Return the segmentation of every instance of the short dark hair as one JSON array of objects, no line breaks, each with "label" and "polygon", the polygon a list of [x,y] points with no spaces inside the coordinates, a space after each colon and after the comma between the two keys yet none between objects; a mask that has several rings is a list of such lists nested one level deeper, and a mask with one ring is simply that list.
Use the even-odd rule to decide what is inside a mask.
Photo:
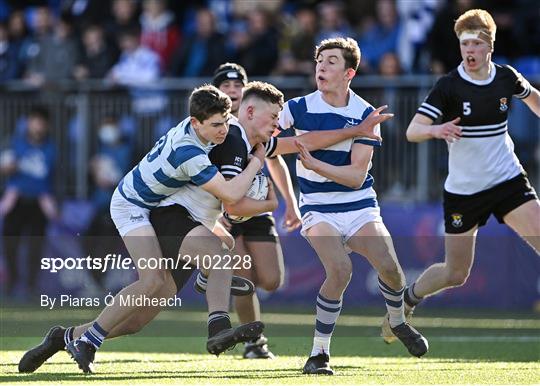
[{"label": "short dark hair", "polygon": [[320,53],[325,50],[337,48],[341,50],[345,61],[346,68],[351,68],[356,71],[360,63],[361,53],[360,49],[357,42],[353,38],[347,37],[349,38],[338,38],[326,39],[321,42],[319,46],[316,46],[315,55],[315,61]]},{"label": "short dark hair", "polygon": [[284,98],[283,93],[271,84],[264,82],[254,81],[249,83],[244,87],[243,92],[242,101],[246,101],[252,97],[254,97],[269,103],[274,104],[278,104],[281,108],[284,102]]},{"label": "short dark hair", "polygon": [[50,118],[50,114],[48,109],[46,107],[42,106],[35,106],[33,107],[32,107],[28,114],[29,119],[30,118],[39,118],[47,122],[49,122]]},{"label": "short dark hair", "polygon": [[223,64],[222,64],[215,70],[213,78],[212,83],[215,87],[219,87],[224,81],[229,80],[240,80],[244,86],[247,84],[248,80],[247,74],[245,68],[237,63],[232,63],[228,62]]},{"label": "short dark hair", "polygon": [[189,110],[190,116],[194,117],[201,123],[213,115],[218,113],[224,115],[228,114],[230,112],[232,104],[231,99],[224,93],[212,85],[206,84],[195,89],[191,94],[189,100]]}]

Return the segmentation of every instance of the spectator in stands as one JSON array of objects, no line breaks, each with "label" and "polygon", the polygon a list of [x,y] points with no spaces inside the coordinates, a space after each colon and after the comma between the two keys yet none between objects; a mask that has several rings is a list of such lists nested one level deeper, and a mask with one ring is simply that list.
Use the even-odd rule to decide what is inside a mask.
[{"label": "spectator in stands", "polygon": [[112,68],[106,78],[113,83],[127,87],[132,97],[132,110],[137,122],[133,142],[135,146],[135,160],[144,154],[154,138],[153,134],[159,115],[167,105],[167,98],[163,91],[155,89],[155,83],[160,79],[160,60],[159,55],[150,49],[140,44],[140,32],[137,27],[123,31],[120,35],[121,54],[119,60]]},{"label": "spectator in stands", "polygon": [[[518,3],[515,7],[509,6],[508,1],[502,0],[490,0],[488,1],[484,1],[486,10],[490,12],[497,26],[497,56],[502,57],[505,63],[508,63],[515,59],[522,54],[520,50],[521,44],[517,42],[519,37],[516,33],[517,31],[516,26],[523,21],[516,18],[516,12],[519,8]],[[530,12],[537,15],[536,23],[539,23],[538,14],[538,3],[536,3],[536,7],[531,9]],[[522,39],[528,40],[530,36],[521,36]]]},{"label": "spectator in stands", "polygon": [[295,13],[290,33],[284,36],[280,44],[283,48],[280,54],[280,59],[276,73],[283,75],[313,75],[313,46],[315,46],[315,38],[317,31],[317,15],[311,7],[301,7]]},{"label": "spectator in stands", "polygon": [[[520,47],[521,54],[525,56],[536,56],[537,60],[540,60],[540,13],[538,10],[538,4],[536,0],[520,0],[515,8],[511,5],[515,10],[515,19],[519,21],[514,26],[514,30],[518,40],[511,43],[513,44],[517,43]],[[531,12],[531,10],[536,10],[536,12]]]},{"label": "spectator in stands", "polygon": [[439,75],[445,74],[454,68],[458,66],[462,59],[459,50],[459,43],[455,38],[453,28],[455,21],[462,14],[468,10],[476,8],[474,0],[452,0],[445,5],[438,13],[428,36],[427,49],[431,56],[431,61],[430,72]]},{"label": "spectator in stands", "polygon": [[47,82],[53,83],[59,81],[72,78],[74,73],[75,66],[79,61],[80,53],[78,43],[72,32],[73,28],[71,20],[66,15],[62,15],[56,24],[52,35],[45,37],[40,43],[39,53],[30,60],[26,76],[26,80],[31,84],[35,86],[40,86]]},{"label": "spectator in stands", "polygon": [[[38,6],[33,11],[33,24],[29,26],[31,31],[30,37],[26,40],[24,42],[20,49],[20,59],[22,67],[22,74],[27,74],[29,69],[30,62],[34,61],[41,52],[43,42],[50,37],[52,29],[52,17],[49,8],[45,6]],[[16,25],[12,30],[24,23],[24,14],[20,13],[20,21],[16,19],[13,23]]]},{"label": "spectator in stands", "polygon": [[3,23],[0,22],[0,83],[17,78],[18,67],[17,52],[9,40],[7,26]]},{"label": "spectator in stands", "polygon": [[427,36],[433,25],[438,7],[443,3],[438,0],[418,0],[414,1],[406,0],[397,0],[396,4],[402,27],[399,39],[399,47],[397,51],[400,57],[400,61],[405,72],[425,72],[429,66],[429,62],[426,59],[425,63],[421,54],[427,39]]},{"label": "spectator in stands", "polygon": [[[116,250],[115,248],[120,240],[115,226],[111,219],[109,209],[111,197],[120,179],[129,171],[131,154],[129,145],[122,134],[117,117],[111,113],[102,118],[98,133],[99,145],[96,153],[92,156],[89,164],[91,177],[94,187],[91,199],[94,207],[94,214],[86,233],[86,249],[92,257],[103,257]],[[93,275],[99,285],[103,286],[103,273],[98,270],[91,270]]]},{"label": "spectator in stands", "polygon": [[108,41],[111,46],[116,52],[118,54],[120,50],[118,38],[122,31],[134,29],[140,27],[138,15],[138,2],[131,0],[113,0],[112,5],[112,19],[105,24],[105,29]]},{"label": "spectator in stands", "polygon": [[[138,28],[131,28],[121,32],[119,38],[119,45],[121,48],[121,54],[117,63],[111,69],[108,74],[108,79],[114,83],[126,86],[135,87],[141,87],[146,85],[150,85],[160,77],[160,59],[157,53],[150,49],[140,44],[140,32]],[[144,110],[146,106],[137,106],[141,109]]]},{"label": "spectator in stands", "polygon": [[376,16],[375,23],[368,27],[359,40],[359,44],[362,51],[362,62],[365,66],[366,72],[376,72],[378,68],[381,58],[387,53],[397,52],[398,44],[398,39],[400,31],[400,25],[394,0],[379,0],[376,4]]},{"label": "spectator in stands", "polygon": [[30,294],[37,290],[41,253],[45,234],[48,221],[58,218],[56,203],[52,193],[52,181],[55,168],[55,146],[48,136],[48,130],[49,116],[47,110],[40,108],[33,108],[27,119],[27,129],[24,136],[19,137],[15,135],[12,140],[11,148],[2,154],[0,162],[0,172],[9,176],[5,192],[0,201],[0,216],[4,218],[3,233],[4,255],[6,259],[8,271],[8,293],[12,292],[18,279],[19,248],[21,244],[21,237],[24,233],[32,237],[31,242],[26,243],[28,247],[28,290]]},{"label": "spectator in stands", "polygon": [[111,13],[109,7],[105,6],[103,1],[89,0],[62,0],[60,6],[60,13],[63,14],[68,15],[72,21],[77,35],[81,35],[84,27],[91,24],[101,23],[109,18]]},{"label": "spectator in stands", "polygon": [[24,64],[24,53],[27,52],[27,48],[30,43],[30,36],[26,24],[23,11],[21,10],[15,10],[9,15],[8,26],[8,34],[11,46],[16,53],[17,65],[16,77],[20,78],[25,71]]},{"label": "spectator in stands", "polygon": [[212,76],[213,72],[224,60],[226,56],[225,47],[225,36],[216,31],[216,22],[213,14],[208,8],[200,8],[196,14],[196,33],[186,37],[183,42],[181,48],[175,56],[171,68],[171,72],[173,76],[185,76],[189,77]]},{"label": "spectator in stands", "polygon": [[105,38],[103,28],[97,24],[93,24],[86,27],[83,32],[82,39],[83,46],[80,61],[76,66],[74,74],[76,79],[80,80],[89,78],[91,79],[104,78],[115,62],[114,52],[109,46]]},{"label": "spectator in stands", "polygon": [[233,40],[235,40],[237,63],[241,64],[251,76],[264,76],[269,75],[277,63],[278,53],[278,34],[272,23],[271,15],[262,9],[256,9],[247,14],[247,25],[245,30],[238,31],[233,36]]},{"label": "spectator in stands", "polygon": [[166,0],[144,0],[142,4],[143,6],[143,11],[140,18],[140,23],[142,28],[141,39],[141,44],[156,52],[160,56],[162,69],[167,69],[170,65],[173,53],[177,50],[180,42],[180,31],[175,22],[173,13],[168,10]]},{"label": "spectator in stands", "polygon": [[344,14],[344,6],[342,2],[337,0],[332,1],[327,1],[320,3],[317,9],[320,23],[320,30],[316,37],[316,43],[319,44],[322,40],[340,37],[354,37],[354,33],[349,24],[349,23]]},{"label": "spectator in stands", "polygon": [[[378,73],[389,81],[378,87],[379,100],[387,104],[395,115],[395,119],[387,121],[382,134],[385,145],[381,158],[384,158],[385,172],[389,184],[381,194],[381,198],[386,201],[410,201],[413,197],[415,181],[414,176],[416,170],[411,167],[411,160],[414,156],[414,152],[406,142],[405,134],[403,130],[407,123],[408,115],[408,106],[402,102],[403,95],[410,91],[402,87],[395,87],[393,80],[400,76],[402,72],[399,56],[394,52],[387,52],[381,58],[378,64]],[[374,162],[381,162],[380,159]]]},{"label": "spectator in stands", "polygon": [[402,71],[401,66],[398,55],[394,52],[385,52],[380,59],[378,65],[378,70],[379,74],[385,77],[390,78],[396,77],[401,75]]}]

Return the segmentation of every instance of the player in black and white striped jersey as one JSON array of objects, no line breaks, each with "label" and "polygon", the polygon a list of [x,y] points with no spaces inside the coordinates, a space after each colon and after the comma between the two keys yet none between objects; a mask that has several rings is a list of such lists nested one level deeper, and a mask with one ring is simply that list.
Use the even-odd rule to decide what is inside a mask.
[{"label": "player in black and white striped jersey", "polygon": [[[444,186],[445,248],[445,262],[429,266],[405,292],[406,312],[410,312],[422,299],[446,288],[460,286],[466,282],[474,259],[474,247],[478,228],[484,224],[492,213],[500,223],[505,223],[523,238],[539,253],[540,249],[540,203],[536,193],[529,183],[524,170],[514,152],[514,145],[508,133],[507,119],[512,97],[520,98],[536,115],[540,117],[540,94],[523,76],[510,66],[494,64],[491,60],[495,38],[496,25],[489,13],[483,10],[469,10],[456,21],[454,29],[459,40],[463,62],[454,70],[439,80],[420,107],[407,130],[408,141],[421,142],[431,139],[443,139],[447,141],[449,153],[449,173]],[[395,340],[384,319],[382,335],[387,343]],[[432,124],[439,119],[444,123]]]}]

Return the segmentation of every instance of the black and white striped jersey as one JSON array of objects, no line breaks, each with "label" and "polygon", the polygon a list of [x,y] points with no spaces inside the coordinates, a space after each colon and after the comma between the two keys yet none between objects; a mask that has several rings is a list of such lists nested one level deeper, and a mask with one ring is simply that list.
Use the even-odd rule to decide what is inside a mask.
[{"label": "black and white striped jersey", "polygon": [[440,78],[416,112],[434,120],[446,122],[461,116],[462,137],[459,141],[448,143],[449,157],[449,174],[445,183],[445,190],[451,193],[469,195],[485,190],[518,175],[523,169],[514,152],[514,145],[508,133],[507,123],[509,110],[513,96],[522,99],[528,97],[531,92],[531,86],[523,76],[510,66],[491,63],[490,78],[480,81],[472,79],[465,71],[462,63],[455,70]]}]

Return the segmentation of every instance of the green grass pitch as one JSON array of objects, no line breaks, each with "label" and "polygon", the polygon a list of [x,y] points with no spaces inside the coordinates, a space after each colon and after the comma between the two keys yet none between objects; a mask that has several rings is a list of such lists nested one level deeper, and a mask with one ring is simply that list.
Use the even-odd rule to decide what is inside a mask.
[{"label": "green grass pitch", "polygon": [[312,384],[540,384],[540,321],[535,314],[484,314],[467,312],[448,315],[425,311],[415,317],[413,323],[430,340],[430,352],[422,359],[411,358],[399,342],[386,346],[378,336],[380,317],[375,311],[347,311],[340,319],[333,339],[331,364],[337,374],[332,377],[301,375],[301,369],[310,350],[314,316],[309,313],[266,313],[263,318],[267,324],[266,333],[270,340],[270,348],[278,357],[274,360],[243,360],[241,346],[217,358],[205,352],[205,312],[166,310],[151,324],[137,335],[107,341],[96,356],[96,373],[88,376],[83,375],[65,352],[60,352],[33,374],[18,374],[17,364],[24,351],[39,342],[43,334],[54,324],[78,323],[93,318],[98,310],[56,310],[52,311],[3,307],[1,312],[0,339],[0,383],[29,385],[42,384],[102,385],[107,384],[283,384],[287,385]]}]

